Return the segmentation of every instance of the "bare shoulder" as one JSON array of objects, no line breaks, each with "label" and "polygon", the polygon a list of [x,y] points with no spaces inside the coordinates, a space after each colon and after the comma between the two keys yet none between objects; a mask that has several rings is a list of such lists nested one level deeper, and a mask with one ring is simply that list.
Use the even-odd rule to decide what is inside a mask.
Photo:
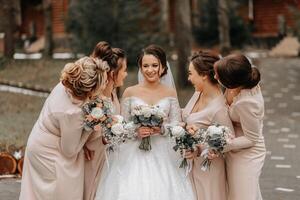
[{"label": "bare shoulder", "polygon": [[122,97],[123,99],[129,97],[134,96],[137,90],[139,90],[140,87],[138,83],[137,85],[132,85],[134,86],[127,87],[123,93]]},{"label": "bare shoulder", "polygon": [[165,93],[167,97],[177,97],[177,93],[175,89],[167,86],[162,86],[163,89],[162,89],[164,93]]}]

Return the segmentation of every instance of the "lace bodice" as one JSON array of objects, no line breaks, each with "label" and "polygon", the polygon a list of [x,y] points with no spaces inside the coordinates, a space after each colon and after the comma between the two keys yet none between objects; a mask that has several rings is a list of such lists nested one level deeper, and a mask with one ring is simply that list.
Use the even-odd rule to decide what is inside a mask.
[{"label": "lace bodice", "polygon": [[[164,122],[165,126],[167,124],[173,124],[171,125],[177,124],[177,123],[182,121],[181,116],[181,110],[179,104],[178,99],[174,97],[166,97],[159,100],[159,101],[154,104],[154,106],[158,106],[163,109],[163,110],[167,117],[165,121]],[[126,121],[130,121],[131,115],[130,116],[131,111],[135,106],[140,105],[150,105],[143,100],[141,98],[132,96],[133,97],[128,97],[122,100],[121,107],[121,113],[122,115]]]}]

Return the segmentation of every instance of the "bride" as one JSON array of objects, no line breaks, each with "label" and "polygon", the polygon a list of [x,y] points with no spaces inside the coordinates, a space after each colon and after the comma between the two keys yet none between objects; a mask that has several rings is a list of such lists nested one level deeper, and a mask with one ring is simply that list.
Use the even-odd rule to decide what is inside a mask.
[{"label": "bride", "polygon": [[[98,200],[145,200],[190,200],[195,199],[189,178],[185,176],[184,170],[178,167],[178,162],[181,156],[172,150],[173,144],[167,136],[163,136],[164,128],[167,124],[175,124],[181,121],[180,113],[180,109],[175,90],[163,84],[163,82],[172,82],[174,78],[166,78],[173,76],[168,71],[165,53],[159,46],[151,45],[144,49],[138,60],[140,71],[139,84],[126,89],[123,95],[122,108],[122,114],[127,122],[130,118],[131,109],[138,105],[152,105],[157,106],[164,111],[167,117],[164,122],[164,125],[160,128],[140,127],[137,131],[138,139],[133,141],[129,141],[121,145],[119,150],[109,155],[108,163],[104,168],[95,199]],[[151,135],[151,143],[152,149],[148,151],[139,150],[140,139]],[[161,80],[168,79],[165,81]]]}]

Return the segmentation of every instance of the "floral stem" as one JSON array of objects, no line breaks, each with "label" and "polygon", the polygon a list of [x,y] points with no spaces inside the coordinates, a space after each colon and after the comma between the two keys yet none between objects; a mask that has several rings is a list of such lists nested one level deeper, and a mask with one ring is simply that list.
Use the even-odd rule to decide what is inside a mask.
[{"label": "floral stem", "polygon": [[143,138],[140,145],[139,146],[140,149],[146,151],[150,151],[151,149],[151,147],[150,136]]}]

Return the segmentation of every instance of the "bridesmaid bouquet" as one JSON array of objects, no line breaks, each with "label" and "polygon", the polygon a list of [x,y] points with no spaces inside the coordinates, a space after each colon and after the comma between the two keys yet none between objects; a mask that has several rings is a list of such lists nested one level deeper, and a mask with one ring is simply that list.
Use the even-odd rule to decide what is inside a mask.
[{"label": "bridesmaid bouquet", "polygon": [[206,148],[202,151],[201,156],[204,157],[204,161],[201,164],[201,170],[206,171],[210,168],[211,162],[210,158],[209,160],[208,158],[208,154],[210,150],[214,151],[214,152],[222,154],[222,152],[225,146],[232,137],[230,129],[228,127],[219,125],[220,124],[214,124],[210,126],[209,126],[205,132],[205,144]]},{"label": "bridesmaid bouquet", "polygon": [[86,103],[82,108],[85,115],[84,124],[84,129],[88,131],[97,131],[102,130],[105,141],[107,141],[107,150],[112,151],[121,143],[128,139],[132,137],[135,129],[135,127],[133,123],[126,124],[122,116],[118,115],[112,115],[112,104],[110,100],[103,98],[97,98],[96,100]]},{"label": "bridesmaid bouquet", "polygon": [[87,131],[98,131],[102,129],[103,124],[110,124],[112,121],[112,117],[111,119],[112,113],[112,103],[109,99],[105,98],[98,98],[94,100],[87,103],[83,105],[82,110],[84,114],[84,129]]},{"label": "bridesmaid bouquet", "polygon": [[123,117],[119,115],[115,115],[111,117],[111,120],[108,120],[104,121],[102,131],[103,129],[103,133],[105,141],[107,141],[107,150],[110,152],[114,151],[115,148],[121,143],[125,142],[127,138],[128,139],[131,139],[134,135],[135,129],[135,125],[131,122],[127,123],[125,122]]},{"label": "bridesmaid bouquet", "polygon": [[[139,105],[135,107],[134,107],[131,113],[132,119],[134,123],[138,126],[153,127],[161,127],[162,124],[165,117],[165,113],[157,106],[143,105]],[[141,150],[150,151],[151,147],[150,136],[143,138],[139,147]]]},{"label": "bridesmaid bouquet", "polygon": [[174,126],[169,128],[170,137],[175,138],[175,142],[176,144],[173,148],[176,152],[179,150],[181,155],[183,158],[179,167],[180,168],[186,168],[188,173],[190,171],[190,167],[188,161],[184,156],[186,151],[190,151],[192,152],[196,150],[197,149],[197,145],[203,143],[205,139],[202,134],[204,131],[203,129],[199,129],[195,132],[191,129],[187,130],[180,126]]}]

